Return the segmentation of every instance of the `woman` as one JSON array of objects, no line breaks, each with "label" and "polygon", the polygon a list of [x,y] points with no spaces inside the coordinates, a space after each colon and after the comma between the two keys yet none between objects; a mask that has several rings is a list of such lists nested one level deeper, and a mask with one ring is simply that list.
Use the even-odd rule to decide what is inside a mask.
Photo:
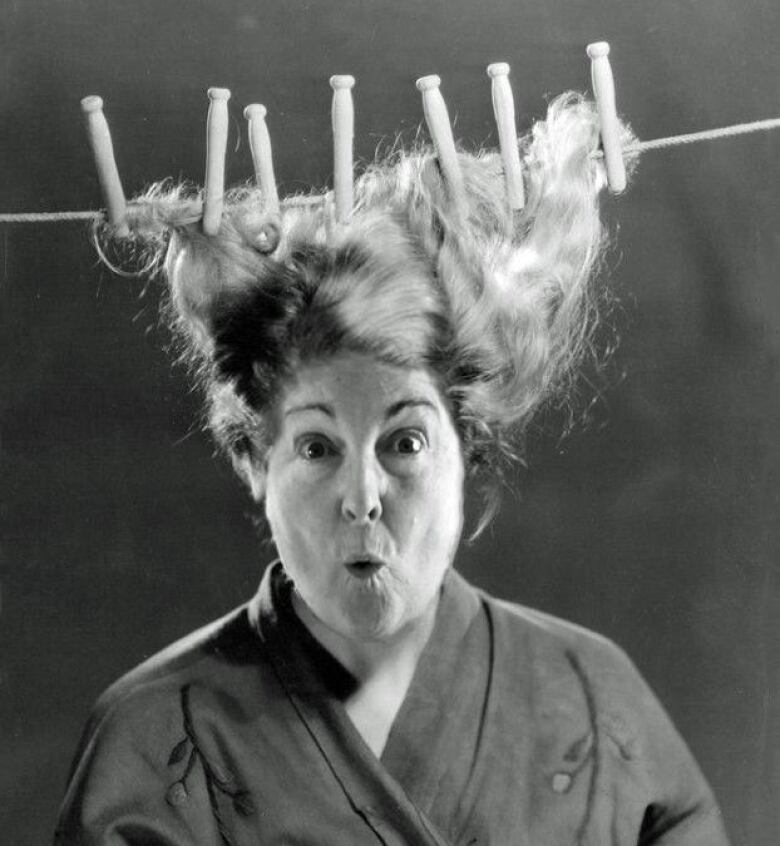
[{"label": "woman", "polygon": [[189,844],[615,844],[724,844],[726,839],[715,801],[687,748],[629,660],[611,642],[568,623],[491,598],[467,584],[451,567],[463,528],[464,484],[480,489],[485,500],[480,530],[495,510],[502,471],[521,447],[522,433],[535,411],[560,398],[588,347],[594,309],[590,280],[602,243],[597,197],[603,182],[595,110],[572,95],[557,99],[524,148],[528,200],[520,216],[509,211],[497,157],[460,155],[464,192],[458,203],[430,154],[402,155],[368,170],[356,187],[356,212],[347,226],[333,224],[327,203],[290,205],[280,217],[264,214],[255,191],[238,192],[229,202],[218,236],[204,237],[197,226],[200,204],[177,193],[153,192],[131,209],[132,229],[152,242],[171,232],[164,264],[175,318],[207,393],[210,426],[263,511],[279,555],[249,603],[155,656],[112,686],[97,704],[80,747],[58,827],[58,843]]}]

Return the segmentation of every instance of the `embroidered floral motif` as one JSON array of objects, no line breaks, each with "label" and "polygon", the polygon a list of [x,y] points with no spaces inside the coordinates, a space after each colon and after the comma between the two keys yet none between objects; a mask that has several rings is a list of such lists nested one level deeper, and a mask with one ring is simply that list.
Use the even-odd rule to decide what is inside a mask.
[{"label": "embroidered floral motif", "polygon": [[591,761],[595,735],[592,729],[572,743],[563,755],[563,761],[574,766],[570,769],[561,770],[554,773],[551,778],[551,784],[553,791],[560,794],[567,793],[571,787],[576,777]]},{"label": "embroidered floral motif", "polygon": [[590,775],[585,809],[576,834],[575,843],[582,845],[594,810],[598,780],[602,765],[601,750],[609,751],[623,761],[632,761],[641,755],[641,744],[636,734],[620,715],[611,711],[600,712],[597,708],[594,688],[577,655],[572,651],[566,651],[566,658],[578,680],[586,705],[590,729],[570,745],[563,756],[563,762],[575,766],[552,773],[550,783],[553,791],[559,794],[568,793],[576,778],[590,762]]},{"label": "embroidered floral motif", "polygon": [[556,772],[551,779],[552,788],[554,792],[561,794],[568,791],[573,781],[573,777],[570,773],[561,771],[563,772]]},{"label": "embroidered floral motif", "polygon": [[240,788],[231,773],[208,758],[199,745],[193,726],[189,700],[191,686],[185,685],[180,692],[185,737],[176,744],[170,754],[167,762],[169,767],[179,766],[186,758],[186,764],[180,777],[170,785],[166,793],[166,801],[174,807],[185,804],[190,799],[187,781],[197,761],[201,764],[204,774],[212,812],[222,840],[225,846],[233,846],[233,840],[222,818],[216,794],[220,793],[230,799],[236,813],[242,816],[251,816],[256,810],[250,791]]}]

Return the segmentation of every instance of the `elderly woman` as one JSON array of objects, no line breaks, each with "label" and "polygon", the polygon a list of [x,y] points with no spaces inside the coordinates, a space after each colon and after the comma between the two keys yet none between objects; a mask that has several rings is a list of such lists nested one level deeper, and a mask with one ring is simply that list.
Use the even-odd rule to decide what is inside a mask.
[{"label": "elderly woman", "polygon": [[521,215],[508,209],[498,157],[460,155],[464,193],[457,199],[430,153],[402,154],[365,172],[356,186],[356,210],[349,225],[334,224],[327,202],[287,204],[280,216],[266,215],[255,190],[230,196],[218,235],[205,237],[198,226],[199,202],[178,192],[153,191],[130,209],[133,232],[164,250],[174,320],[206,392],[210,426],[263,511],[278,554],[250,602],[170,647],[117,682],[98,701],[80,746],[57,830],[59,844],[388,844],[487,846],[566,844],[718,846],[727,842],[715,801],[688,750],[633,665],[617,647],[598,635],[538,612],[492,598],[471,586],[451,568],[463,530],[465,485],[485,498],[480,529],[494,513],[502,472],[521,448],[523,431],[536,410],[561,397],[585,351],[594,314],[590,280],[603,237],[597,208],[604,168],[592,154],[599,141],[593,105],[571,95],[558,99],[523,147],[528,198]]}]

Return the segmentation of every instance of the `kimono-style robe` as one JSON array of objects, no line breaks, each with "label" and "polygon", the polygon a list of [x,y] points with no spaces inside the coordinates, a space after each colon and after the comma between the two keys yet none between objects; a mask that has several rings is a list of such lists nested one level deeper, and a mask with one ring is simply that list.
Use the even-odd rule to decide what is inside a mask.
[{"label": "kimono-style robe", "polygon": [[659,704],[626,656],[606,639],[541,613],[492,599],[451,571],[445,579],[434,628],[380,758],[370,752],[342,706],[355,680],[310,634],[292,611],[289,583],[279,563],[267,569],[257,595],[245,606],[165,650],[117,682],[99,699],[82,740],[57,828],[56,843],[150,846],[370,846],[647,846],[722,846],[726,841],[718,809],[698,767]]}]

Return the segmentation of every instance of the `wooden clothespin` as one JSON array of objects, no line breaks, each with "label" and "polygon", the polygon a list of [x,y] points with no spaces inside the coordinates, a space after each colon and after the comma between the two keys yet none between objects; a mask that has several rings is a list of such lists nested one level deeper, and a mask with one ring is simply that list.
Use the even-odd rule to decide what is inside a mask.
[{"label": "wooden clothespin", "polygon": [[446,105],[440,91],[441,78],[437,75],[427,75],[416,80],[416,87],[422,93],[423,108],[426,122],[435,146],[441,170],[448,188],[452,202],[462,220],[467,217],[467,208],[463,178],[458,159],[450,121]]},{"label": "wooden clothespin", "polygon": [[259,104],[251,104],[244,109],[244,116],[248,122],[248,130],[250,146],[255,172],[256,180],[261,188],[266,212],[275,214],[279,212],[279,200],[274,173],[272,151],[270,137],[265,119],[267,112],[266,106]]},{"label": "wooden clothespin", "polygon": [[103,101],[101,97],[92,95],[81,99],[81,107],[86,119],[86,127],[95,162],[99,180],[107,209],[109,222],[114,227],[118,236],[125,237],[130,234],[126,219],[126,201],[114,156],[110,131],[103,110]]},{"label": "wooden clothespin", "polygon": [[610,50],[608,42],[597,42],[587,45],[587,54],[591,60],[592,86],[598,110],[602,148],[609,189],[613,193],[622,192],[626,186],[626,171],[620,141],[620,126],[617,114],[614,79],[608,57]]},{"label": "wooden clothespin", "polygon": [[354,77],[347,75],[333,75],[329,81],[334,93],[332,101],[332,121],[334,160],[334,193],[336,221],[343,224],[349,221],[353,206],[353,150],[354,128],[354,109],[351,91],[355,83]]},{"label": "wooden clothespin", "polygon": [[514,100],[509,79],[510,68],[507,63],[491,63],[487,68],[487,74],[491,77],[492,101],[497,128],[507,190],[507,195],[510,207],[514,210],[522,209],[525,204],[523,177],[517,140]]},{"label": "wooden clothespin", "polygon": [[208,95],[210,102],[207,119],[206,161],[202,228],[206,235],[216,235],[220,227],[224,202],[225,162],[228,132],[228,110],[227,103],[231,95],[229,89],[219,88],[208,88]]}]

